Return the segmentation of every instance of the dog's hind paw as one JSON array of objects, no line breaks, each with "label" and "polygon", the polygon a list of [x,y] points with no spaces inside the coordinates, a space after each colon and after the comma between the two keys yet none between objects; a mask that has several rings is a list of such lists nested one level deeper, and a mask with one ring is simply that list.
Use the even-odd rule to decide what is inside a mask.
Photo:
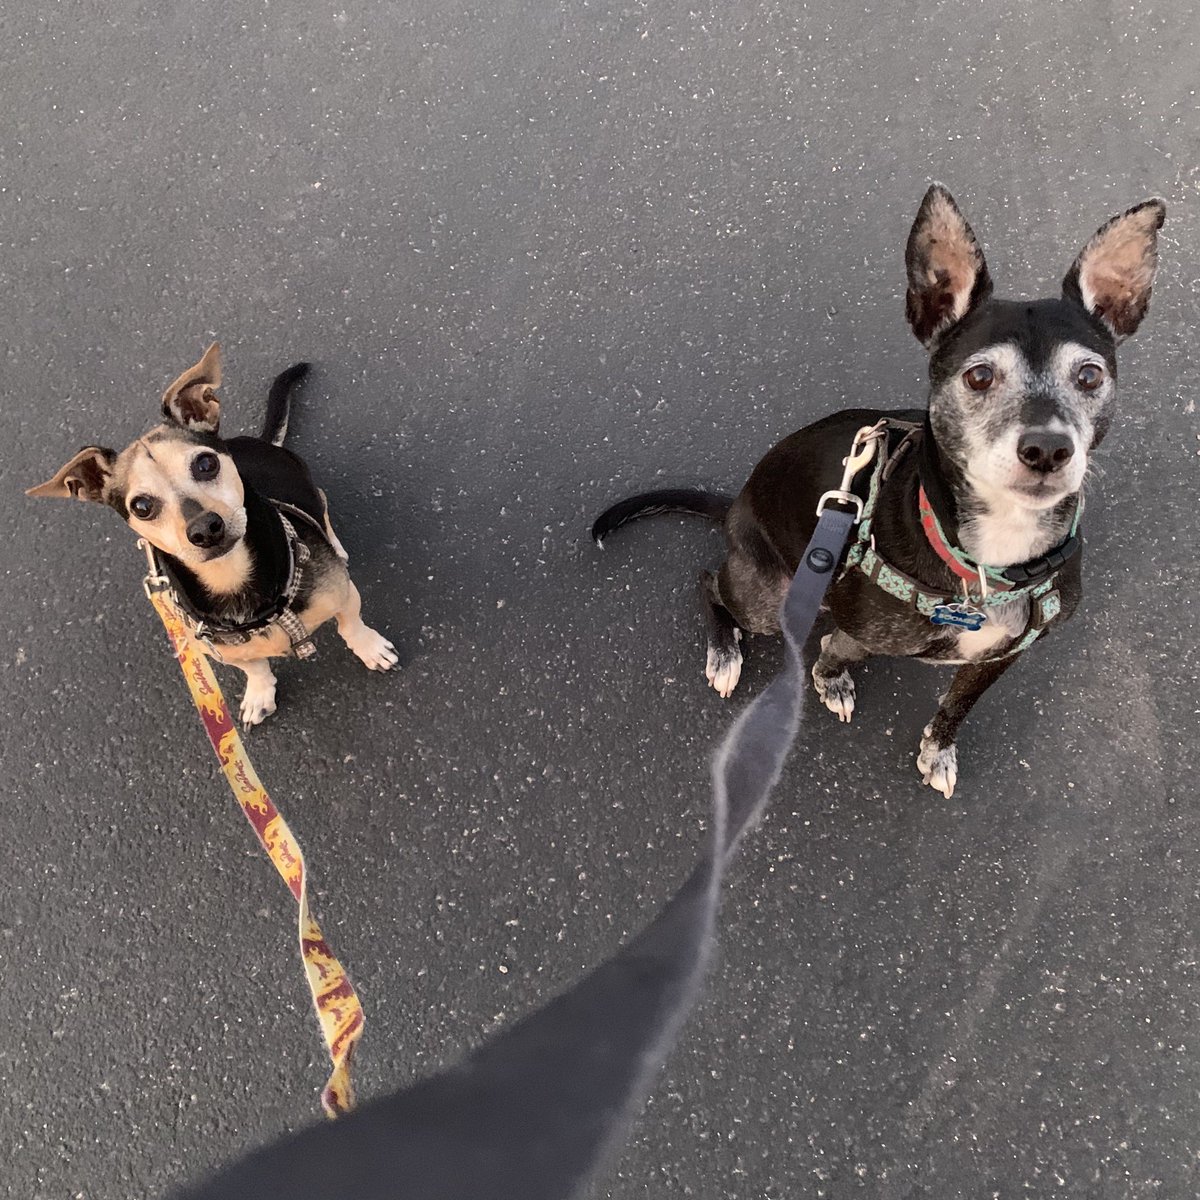
[{"label": "dog's hind paw", "polygon": [[957,751],[955,743],[940,748],[930,737],[931,726],[926,726],[917,759],[917,769],[921,773],[923,782],[939,792],[948,800],[953,795],[957,780]]},{"label": "dog's hind paw", "polygon": [[381,634],[374,630],[364,626],[362,632],[349,647],[368,669],[379,671],[389,671],[399,663],[399,657],[392,643]]},{"label": "dog's hind paw", "polygon": [[742,653],[735,647],[732,652],[724,652],[714,647],[708,647],[705,675],[708,681],[716,692],[723,698],[728,698],[733,692],[739,680],[743,661]]},{"label": "dog's hind paw", "polygon": [[849,672],[845,670],[833,677],[827,677],[818,673],[817,665],[814,665],[812,675],[815,689],[819,697],[827,708],[838,717],[841,722],[850,723],[855,707],[855,683]]}]

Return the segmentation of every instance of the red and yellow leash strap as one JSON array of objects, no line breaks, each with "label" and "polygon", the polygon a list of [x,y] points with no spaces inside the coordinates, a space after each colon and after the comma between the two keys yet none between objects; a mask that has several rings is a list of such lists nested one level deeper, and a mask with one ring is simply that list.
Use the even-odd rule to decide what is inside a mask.
[{"label": "red and yellow leash strap", "polygon": [[320,1095],[325,1114],[333,1118],[355,1107],[349,1060],[364,1028],[363,1008],[344,968],[332,952],[310,910],[306,893],[306,867],[300,847],[254,770],[206,655],[197,649],[168,594],[166,582],[154,573],[146,578],[146,592],[165,627],[197,709],[230,788],[254,830],[258,840],[298,904],[300,950],[315,1009],[334,1069]]}]

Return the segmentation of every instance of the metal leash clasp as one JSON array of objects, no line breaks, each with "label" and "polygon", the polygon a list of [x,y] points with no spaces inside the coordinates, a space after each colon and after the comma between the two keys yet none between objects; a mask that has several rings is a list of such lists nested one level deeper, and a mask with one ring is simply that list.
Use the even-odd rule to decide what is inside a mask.
[{"label": "metal leash clasp", "polygon": [[871,462],[875,455],[878,441],[884,436],[885,421],[881,421],[872,426],[864,426],[856,433],[849,456],[843,459],[844,470],[839,487],[822,493],[815,511],[819,517],[830,502],[837,502],[852,506],[856,509],[855,524],[863,518],[864,500],[849,490],[856,475]]},{"label": "metal leash clasp", "polygon": [[166,590],[169,586],[169,579],[160,571],[153,548],[147,539],[139,538],[137,544],[146,554],[148,569],[147,573],[143,580],[143,589],[148,598],[153,598],[154,594]]}]

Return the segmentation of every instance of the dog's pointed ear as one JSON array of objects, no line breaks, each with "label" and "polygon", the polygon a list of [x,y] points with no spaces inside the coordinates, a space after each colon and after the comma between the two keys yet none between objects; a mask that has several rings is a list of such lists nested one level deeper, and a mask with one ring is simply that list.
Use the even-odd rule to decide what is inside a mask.
[{"label": "dog's pointed ear", "polygon": [[36,497],[63,498],[74,498],[82,501],[103,502],[105,489],[111,477],[116,454],[113,450],[96,446],[89,446],[81,450],[50,479],[43,483],[26,491],[26,495]]},{"label": "dog's pointed ear", "polygon": [[922,201],[908,239],[906,250],[907,289],[906,300],[907,318],[917,338],[927,347],[991,292],[992,285],[982,250],[972,230],[948,190],[936,182],[929,188]]},{"label": "dog's pointed ear", "polygon": [[1157,267],[1157,233],[1165,219],[1165,203],[1159,199],[1150,199],[1113,218],[1098,230],[1081,251],[1063,281],[1063,296],[1079,303],[1106,326],[1118,342],[1134,333],[1145,316]]},{"label": "dog's pointed ear", "polygon": [[220,404],[215,391],[221,384],[221,359],[219,343],[214,342],[208,348],[200,360],[170,384],[163,395],[162,409],[165,416],[185,428],[202,432],[216,433],[219,427]]}]

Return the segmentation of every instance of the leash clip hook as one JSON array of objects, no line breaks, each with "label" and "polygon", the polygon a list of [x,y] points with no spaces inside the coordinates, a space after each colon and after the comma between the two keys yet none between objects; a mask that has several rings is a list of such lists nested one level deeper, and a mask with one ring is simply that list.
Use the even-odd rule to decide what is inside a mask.
[{"label": "leash clip hook", "polygon": [[154,594],[166,590],[169,586],[169,580],[159,569],[153,548],[146,538],[139,538],[137,544],[146,554],[148,569],[147,573],[143,580],[143,589],[148,598],[153,598]]},{"label": "leash clip hook", "polygon": [[855,524],[863,518],[864,500],[849,490],[853,480],[874,458],[878,442],[884,434],[885,421],[881,421],[872,426],[863,426],[855,435],[850,454],[843,461],[844,470],[839,487],[822,493],[816,511],[819,517],[830,502],[837,502],[852,506],[856,509]]}]

